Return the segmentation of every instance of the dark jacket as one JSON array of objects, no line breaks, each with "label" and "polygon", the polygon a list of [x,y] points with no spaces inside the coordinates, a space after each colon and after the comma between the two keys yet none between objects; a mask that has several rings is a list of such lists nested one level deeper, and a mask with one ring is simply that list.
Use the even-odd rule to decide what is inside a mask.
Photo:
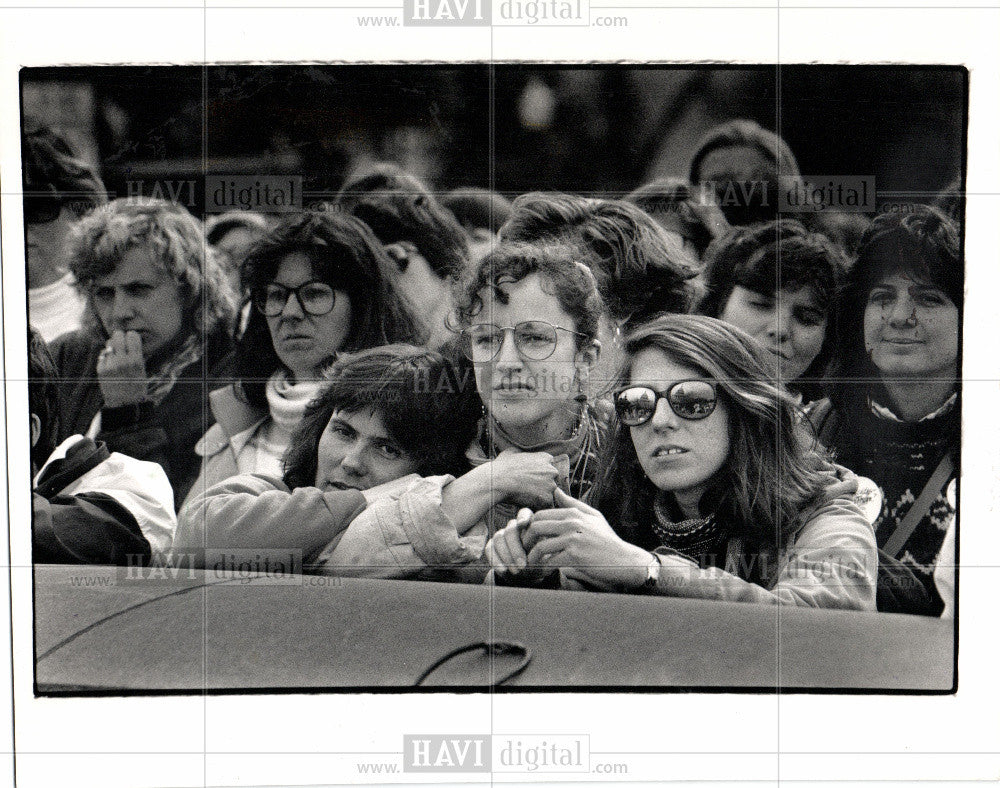
[{"label": "dark jacket", "polygon": [[51,347],[60,378],[60,440],[75,434],[86,434],[97,413],[101,411],[101,428],[95,439],[106,444],[110,450],[142,460],[157,462],[162,466],[174,490],[175,505],[180,505],[198,475],[201,461],[194,451],[196,443],[214,422],[208,403],[208,393],[231,382],[229,354],[233,342],[224,332],[216,332],[207,341],[201,362],[189,365],[178,378],[173,388],[157,407],[150,400],[111,409],[104,407],[96,372],[97,359],[104,343],[90,332],[82,330],[60,336]]},{"label": "dark jacket", "polygon": [[165,555],[171,544],[176,526],[172,491],[162,469],[157,465],[108,451],[107,447],[78,435],[68,439],[55,450],[38,476],[33,494],[33,560],[37,563],[51,563],[141,565]]}]

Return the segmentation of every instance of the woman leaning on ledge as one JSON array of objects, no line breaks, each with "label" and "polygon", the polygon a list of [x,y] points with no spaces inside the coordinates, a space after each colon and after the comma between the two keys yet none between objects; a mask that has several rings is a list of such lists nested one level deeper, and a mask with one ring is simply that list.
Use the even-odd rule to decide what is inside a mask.
[{"label": "woman leaning on ledge", "polygon": [[555,509],[524,510],[486,546],[486,556],[501,581],[535,585],[555,577],[564,587],[648,593],[720,600],[874,611],[877,558],[872,526],[877,492],[872,483],[830,462],[803,425],[794,398],[775,380],[771,355],[746,333],[714,318],[675,315],[658,318],[639,328],[625,340],[626,360],[614,395],[617,417],[609,450],[608,471],[589,506],[557,492]]}]

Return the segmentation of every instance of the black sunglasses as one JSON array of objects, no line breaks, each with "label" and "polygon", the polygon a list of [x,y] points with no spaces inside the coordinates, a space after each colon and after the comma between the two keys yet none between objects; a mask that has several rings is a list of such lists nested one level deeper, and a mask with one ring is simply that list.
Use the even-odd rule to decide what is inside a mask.
[{"label": "black sunglasses", "polygon": [[622,423],[630,427],[639,426],[649,421],[653,416],[660,399],[666,399],[670,407],[677,416],[689,420],[698,420],[706,418],[714,412],[718,402],[716,383],[700,379],[681,380],[673,384],[663,393],[648,386],[629,386],[614,392],[614,402],[617,414]]}]

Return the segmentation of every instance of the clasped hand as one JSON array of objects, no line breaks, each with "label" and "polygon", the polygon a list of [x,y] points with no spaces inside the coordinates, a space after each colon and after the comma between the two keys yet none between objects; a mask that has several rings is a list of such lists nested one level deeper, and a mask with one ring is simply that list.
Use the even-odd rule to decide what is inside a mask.
[{"label": "clasped hand", "polygon": [[108,340],[97,361],[96,372],[105,407],[118,407],[142,401],[146,398],[148,385],[144,359],[142,352],[142,341],[138,332],[116,330]]},{"label": "clasped hand", "polygon": [[549,508],[553,505],[553,496],[558,487],[559,472],[554,456],[545,452],[524,452],[513,449],[508,449],[501,452],[490,464],[493,479],[504,500],[518,505],[535,509]]},{"label": "clasped hand", "polygon": [[557,489],[553,495],[557,508],[549,508],[534,512],[524,508],[486,544],[485,557],[498,575],[516,578],[526,584],[536,584],[555,570],[561,570],[565,576],[605,590],[640,587],[651,555],[646,551],[621,539],[599,511]]}]

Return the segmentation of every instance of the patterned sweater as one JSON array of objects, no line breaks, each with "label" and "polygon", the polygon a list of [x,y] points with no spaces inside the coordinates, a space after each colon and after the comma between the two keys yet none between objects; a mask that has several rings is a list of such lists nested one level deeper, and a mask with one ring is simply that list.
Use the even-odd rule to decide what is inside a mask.
[{"label": "patterned sweater", "polygon": [[[876,537],[879,548],[883,547],[913,504],[946,453],[950,451],[957,464],[960,430],[960,412],[957,396],[953,396],[945,405],[925,418],[915,422],[900,421],[889,409],[874,402],[854,418],[842,416],[832,430],[824,428],[819,438],[836,453],[837,462],[875,481],[883,492],[883,509],[876,523]],[[934,599],[939,598],[933,582],[933,574],[946,532],[956,510],[946,496],[947,487],[958,474],[957,467],[942,485],[928,512],[921,520],[896,557],[912,569]]]}]

